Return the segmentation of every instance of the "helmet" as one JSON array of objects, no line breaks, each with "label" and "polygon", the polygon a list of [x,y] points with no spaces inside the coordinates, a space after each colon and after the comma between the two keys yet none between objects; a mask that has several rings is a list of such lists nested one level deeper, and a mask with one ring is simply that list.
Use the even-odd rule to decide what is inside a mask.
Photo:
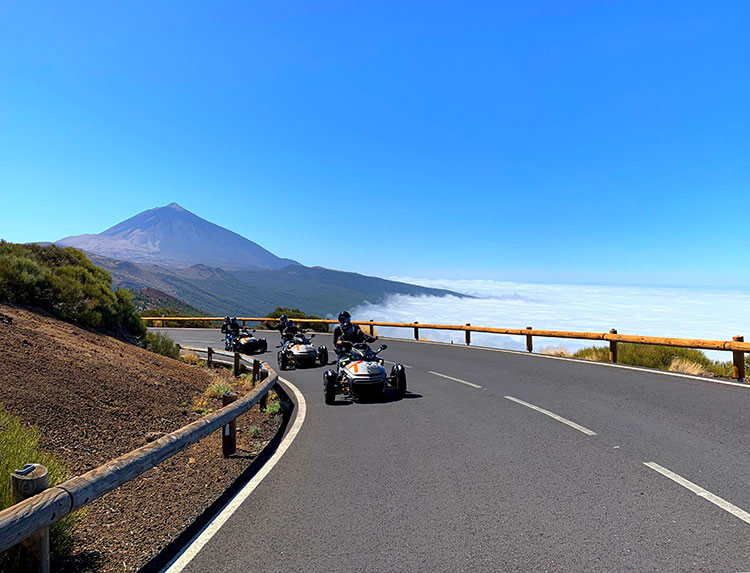
[{"label": "helmet", "polygon": [[279,321],[283,324],[284,324],[288,322],[288,318],[287,315],[284,314],[283,313],[279,319]]},{"label": "helmet", "polygon": [[338,316],[338,322],[343,325],[344,324],[350,323],[351,319],[351,314],[347,311],[342,311]]}]

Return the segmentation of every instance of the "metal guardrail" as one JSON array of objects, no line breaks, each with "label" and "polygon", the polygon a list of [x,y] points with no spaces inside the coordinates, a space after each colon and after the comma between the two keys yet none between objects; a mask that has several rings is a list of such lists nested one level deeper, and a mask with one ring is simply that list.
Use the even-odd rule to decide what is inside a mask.
[{"label": "metal guardrail", "polygon": [[[31,536],[57,522],[69,514],[144,473],[174,455],[218,430],[231,427],[236,419],[264,399],[267,393],[278,381],[278,375],[263,362],[267,377],[263,377],[260,361],[247,359],[236,353],[192,347],[182,347],[189,350],[233,356],[237,376],[239,362],[251,366],[255,380],[260,379],[261,385],[245,396],[223,407],[215,412],[158,439],[79,476],[73,478],[17,503],[0,512],[0,552],[20,543]],[[224,431],[223,436],[228,437],[230,432]]]},{"label": "metal guardrail", "polygon": [[[465,343],[471,345],[471,332],[525,336],[528,351],[533,352],[533,337],[542,337],[608,341],[610,345],[610,361],[616,364],[618,355],[617,343],[633,343],[662,346],[690,348],[705,350],[731,351],[733,355],[733,377],[741,381],[745,379],[745,371],[744,352],[750,352],[750,342],[745,342],[743,336],[734,336],[732,340],[715,340],[641,336],[620,334],[614,329],[604,333],[536,330],[529,326],[523,329],[485,327],[468,324],[458,325],[382,322],[372,321],[351,321],[355,324],[369,326],[371,335],[375,326],[402,328],[412,328],[414,332],[414,339],[419,341],[419,329],[461,331],[465,332]],[[223,321],[224,317],[143,317],[144,321],[156,327],[188,321],[202,321],[205,326],[212,322]],[[294,318],[293,321],[301,323],[337,324],[337,320],[323,319],[302,319]],[[275,322],[276,319],[265,317],[236,317],[245,324],[249,322]]]}]

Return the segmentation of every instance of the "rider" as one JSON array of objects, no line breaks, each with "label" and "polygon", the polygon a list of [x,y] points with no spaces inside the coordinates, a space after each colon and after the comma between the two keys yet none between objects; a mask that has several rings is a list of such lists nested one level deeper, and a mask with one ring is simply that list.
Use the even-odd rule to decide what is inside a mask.
[{"label": "rider", "polygon": [[292,341],[296,335],[302,331],[284,314],[279,318],[279,324],[275,328],[281,334],[282,343],[286,343]]},{"label": "rider", "polygon": [[362,343],[372,343],[379,338],[366,335],[359,326],[351,323],[351,316],[348,311],[344,311],[339,314],[339,324],[334,331],[334,348],[337,354],[340,358],[348,354],[351,350],[353,344]]}]

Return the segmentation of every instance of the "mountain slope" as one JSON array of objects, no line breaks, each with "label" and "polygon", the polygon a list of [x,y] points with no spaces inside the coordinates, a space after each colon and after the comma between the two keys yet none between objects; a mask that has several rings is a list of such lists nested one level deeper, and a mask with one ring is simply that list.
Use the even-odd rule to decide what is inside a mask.
[{"label": "mountain slope", "polygon": [[153,265],[144,265],[91,255],[92,262],[108,271],[112,276],[114,286],[132,289],[154,288],[213,315],[256,315],[263,316],[278,306],[298,307],[306,312],[321,315],[334,315],[344,308],[353,308],[367,301],[374,303],[382,302],[389,294],[404,294],[438,296],[450,295],[463,296],[446,290],[428,288],[350,273],[293,265],[277,270],[237,271],[231,272],[202,265],[181,269],[169,269]]},{"label": "mountain slope", "polygon": [[56,244],[75,247],[85,251],[115,259],[143,263],[151,263],[172,268],[188,267],[197,264],[208,264],[226,269],[264,268],[271,269],[281,268],[295,262],[289,259],[282,259],[255,243],[235,233],[199,217],[175,203],[144,211],[98,234],[87,234],[63,238]]}]

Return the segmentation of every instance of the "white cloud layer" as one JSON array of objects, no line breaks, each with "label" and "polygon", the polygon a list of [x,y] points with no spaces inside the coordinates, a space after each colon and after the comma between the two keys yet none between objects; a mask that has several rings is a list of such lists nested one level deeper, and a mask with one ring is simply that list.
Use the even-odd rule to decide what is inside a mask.
[{"label": "white cloud layer", "polygon": [[[482,326],[517,328],[532,326],[538,329],[601,332],[616,328],[619,333],[687,338],[726,339],[741,333],[750,340],[750,292],[696,289],[575,285],[556,285],[475,280],[422,279],[407,277],[390,277],[395,280],[432,287],[443,288],[478,297],[472,300],[451,296],[440,297],[395,295],[380,305],[365,304],[353,310],[356,320],[461,324],[469,323]],[[472,342],[478,345],[514,349],[525,349],[525,340],[521,337],[472,333]],[[420,336],[433,340],[463,344],[463,332],[420,330]],[[547,346],[563,346],[571,350],[590,345],[587,341],[535,338],[535,350]],[[411,331],[394,329],[379,329],[385,336],[411,337]],[[732,359],[729,352],[710,352],[711,357],[726,360]]]}]

